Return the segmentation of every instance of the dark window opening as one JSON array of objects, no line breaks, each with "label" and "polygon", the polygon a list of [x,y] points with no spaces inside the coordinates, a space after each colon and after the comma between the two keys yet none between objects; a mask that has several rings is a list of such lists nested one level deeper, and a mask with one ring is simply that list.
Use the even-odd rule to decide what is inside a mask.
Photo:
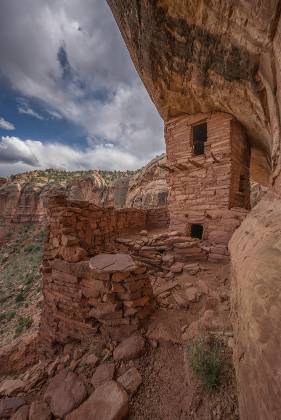
[{"label": "dark window opening", "polygon": [[202,239],[203,235],[203,225],[199,224],[192,224],[191,227],[191,237],[194,238]]},{"label": "dark window opening", "polygon": [[158,195],[158,204],[161,205],[165,205],[167,204],[167,200],[168,192],[167,192],[163,191],[165,192],[160,192]]},{"label": "dark window opening", "polygon": [[201,124],[193,126],[192,129],[193,153],[196,155],[199,155],[204,154],[205,144],[207,140],[207,122]]},{"label": "dark window opening", "polygon": [[239,184],[239,192],[244,193],[245,191],[245,185],[246,179],[244,175],[240,175]]}]

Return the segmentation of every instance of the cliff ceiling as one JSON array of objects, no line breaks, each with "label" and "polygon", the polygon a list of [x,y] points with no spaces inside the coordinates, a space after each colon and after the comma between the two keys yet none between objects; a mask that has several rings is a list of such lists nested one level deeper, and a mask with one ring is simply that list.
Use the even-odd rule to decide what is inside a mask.
[{"label": "cliff ceiling", "polygon": [[246,130],[252,146],[252,175],[258,182],[266,183],[270,172],[275,178],[279,172],[280,127],[281,81],[281,25],[280,21],[281,5],[280,0],[107,0],[121,31],[137,70],[158,110],[164,120],[185,113],[221,111],[231,113],[242,123]]}]

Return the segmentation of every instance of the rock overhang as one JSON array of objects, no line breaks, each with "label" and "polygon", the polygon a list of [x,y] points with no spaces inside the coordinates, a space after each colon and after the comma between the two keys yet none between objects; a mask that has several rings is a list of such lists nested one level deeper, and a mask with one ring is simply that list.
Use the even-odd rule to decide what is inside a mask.
[{"label": "rock overhang", "polygon": [[278,80],[278,54],[274,48],[274,41],[277,35],[280,9],[276,0],[270,2],[230,1],[217,2],[213,1],[193,0],[188,2],[181,0],[149,0],[140,2],[136,0],[108,0],[137,70],[160,114],[164,120],[183,114],[192,114],[202,112],[224,112],[232,114],[245,127],[252,149],[252,173],[254,178],[263,184],[268,184],[270,175],[277,165],[280,136],[280,122],[277,90]]}]

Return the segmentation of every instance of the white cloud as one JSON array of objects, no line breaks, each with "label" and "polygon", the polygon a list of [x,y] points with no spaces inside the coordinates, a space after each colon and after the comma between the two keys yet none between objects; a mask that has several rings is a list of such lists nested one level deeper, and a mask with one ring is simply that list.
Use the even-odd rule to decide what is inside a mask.
[{"label": "white cloud", "polygon": [[19,105],[18,110],[19,113],[29,115],[40,120],[44,120],[44,117],[32,109],[33,108],[28,107],[26,108],[20,106]]},{"label": "white cloud", "polygon": [[46,111],[52,118],[60,120],[63,119],[62,115],[58,112],[53,110],[47,109],[46,110]]},{"label": "white cloud", "polygon": [[0,141],[0,176],[5,176],[13,173],[38,169],[54,168],[68,170],[79,170],[102,169],[115,170],[136,169],[144,165],[145,161],[140,160],[130,153],[118,149],[112,145],[98,145],[94,147],[88,147],[83,151],[64,144],[54,143],[44,143],[34,140],[23,140],[16,137],[5,136]]},{"label": "white cloud", "polygon": [[[26,97],[41,101],[47,113],[56,118],[55,113],[76,124],[80,125],[86,137],[94,139],[96,145],[102,142],[114,144],[112,150],[131,155],[139,162],[147,161],[157,153],[161,153],[164,149],[163,124],[133,66],[116,24],[105,0],[45,0],[44,2],[36,0],[27,0],[20,2],[13,0],[1,0],[0,29],[1,72],[9,79],[13,87]],[[41,115],[27,104],[19,103],[26,114],[42,119]],[[63,47],[67,63],[67,76],[58,57],[58,51]]]},{"label": "white cloud", "polygon": [[11,123],[6,120],[2,117],[0,117],[0,128],[1,128],[5,130],[14,130],[15,128],[15,126]]},{"label": "white cloud", "polygon": [[18,104],[17,109],[20,114],[25,114],[37,119],[42,120],[46,119],[43,116],[33,109],[31,107],[29,104],[29,102],[26,98],[20,97],[21,98],[17,98],[17,100]]},{"label": "white cloud", "polygon": [[1,138],[0,145],[0,164],[7,163],[11,164],[15,163],[20,162],[33,166],[39,163],[30,145],[29,141],[24,142],[16,137],[11,137],[7,136]]}]

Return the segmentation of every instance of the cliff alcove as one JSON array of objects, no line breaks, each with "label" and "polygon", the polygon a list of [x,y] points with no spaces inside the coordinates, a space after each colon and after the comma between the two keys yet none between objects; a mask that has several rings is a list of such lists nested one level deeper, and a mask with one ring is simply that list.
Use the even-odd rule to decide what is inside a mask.
[{"label": "cliff alcove", "polygon": [[[235,327],[235,365],[237,377],[241,419],[276,419],[280,417],[280,385],[276,376],[280,340],[274,332],[276,323],[280,318],[280,306],[278,302],[271,302],[268,296],[280,289],[273,270],[269,270],[268,263],[276,268],[276,258],[279,251],[271,224],[274,220],[276,233],[280,231],[280,224],[272,213],[273,202],[279,217],[280,199],[280,112],[281,92],[280,79],[281,9],[279,1],[214,1],[194,0],[187,2],[182,0],[136,1],[107,0],[114,15],[138,72],[162,117],[168,123],[171,118],[179,118],[200,113],[224,112],[234,116],[244,129],[249,140],[251,149],[250,176],[274,190],[261,201],[244,221],[231,240],[231,249],[233,308],[233,319]],[[264,282],[255,270],[247,271],[248,266],[254,267],[258,261],[267,267],[263,272]],[[259,310],[254,295],[254,290],[259,290]],[[180,149],[182,142],[180,138],[174,141]],[[255,331],[248,327],[255,324]],[[264,372],[261,380],[258,372]]]},{"label": "cliff alcove", "polygon": [[[281,1],[245,0],[108,0],[136,68],[164,122],[166,152],[136,172],[89,171],[85,172],[37,171],[0,180],[0,241],[3,252],[1,259],[0,280],[4,285],[7,274],[12,278],[11,265],[24,264],[25,283],[20,285],[16,276],[13,288],[6,287],[0,313],[3,326],[3,344],[9,341],[15,328],[15,341],[0,348],[0,417],[16,419],[156,419],[232,420],[237,419],[277,420],[281,417],[280,357],[280,236],[281,198],[280,125]],[[46,230],[43,256],[41,229],[42,224]],[[41,276],[37,270],[41,262]]]}]

